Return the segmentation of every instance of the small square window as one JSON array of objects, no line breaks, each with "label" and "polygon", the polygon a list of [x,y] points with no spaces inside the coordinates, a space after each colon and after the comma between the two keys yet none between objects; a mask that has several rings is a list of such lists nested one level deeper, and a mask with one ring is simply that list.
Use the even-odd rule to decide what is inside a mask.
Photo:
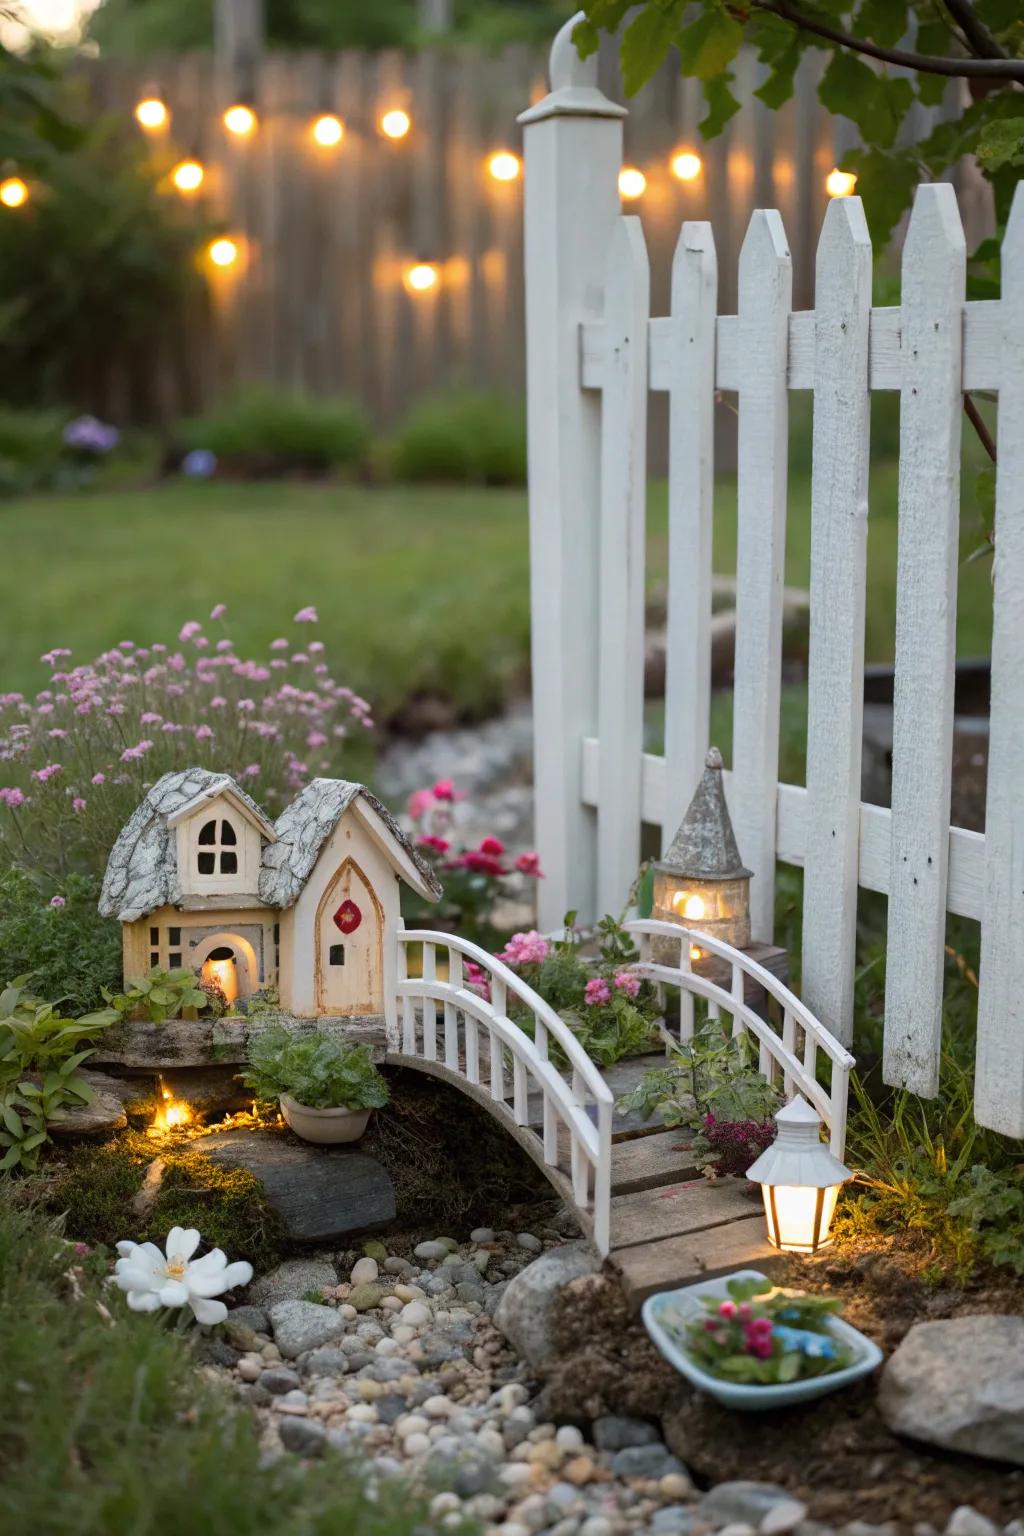
[{"label": "small square window", "polygon": [[169,954],[168,963],[170,969],[180,969],[182,966],[182,954],[179,952],[173,952]]},{"label": "small square window", "polygon": [[343,944],[330,945],[329,952],[329,962],[331,966],[343,966],[345,963],[345,948]]},{"label": "small square window", "polygon": [[216,823],[213,819],[204,824],[199,833],[197,842],[201,845],[214,845],[216,842]]},{"label": "small square window", "polygon": [[221,873],[226,874],[236,874],[238,866],[237,854],[233,852],[222,852],[220,856],[220,861]]},{"label": "small square window", "polygon": [[150,962],[151,968],[158,968],[160,958],[158,952],[150,952]]},{"label": "small square window", "polygon": [[171,927],[168,931],[168,941],[171,946],[180,946],[181,942],[181,931],[180,927]]},{"label": "small square window", "polygon": [[221,844],[227,846],[235,846],[237,842],[235,830],[231,822],[222,819],[221,826]]},{"label": "small square window", "polygon": [[150,927],[150,940],[151,946],[156,947],[159,943],[159,929],[156,927]]},{"label": "small square window", "polygon": [[216,855],[211,852],[203,852],[198,854],[198,859],[197,863],[198,871],[201,875],[211,875],[215,873]]}]

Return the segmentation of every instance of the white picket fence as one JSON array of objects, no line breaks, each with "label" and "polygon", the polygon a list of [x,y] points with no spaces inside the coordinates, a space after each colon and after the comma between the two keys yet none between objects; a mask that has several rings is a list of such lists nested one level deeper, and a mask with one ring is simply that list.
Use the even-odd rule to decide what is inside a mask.
[{"label": "white picket fence", "polygon": [[[1019,189],[1003,249],[1002,299],[965,303],[965,244],[954,192],[944,183],[919,187],[903,252],[901,307],[871,308],[871,246],[859,198],[829,205],[817,252],[815,311],[791,312],[791,258],[778,212],[755,212],[740,254],[737,315],[718,315],[715,247],[710,225],[684,223],[675,255],[670,316],[651,319],[647,255],[639,219],[620,215],[621,109],[597,89],[594,63],[576,57],[567,25],[552,48],[550,94],[524,114],[533,676],[538,844],[543,861],[540,924],[553,929],[571,907],[585,919],[620,909],[638,868],[642,820],[671,838],[699,777],[709,731],[714,391],[738,393],[738,547],[733,762],[727,790],[741,852],[751,869],[754,936],[770,939],[776,860],[804,866],[803,995],[808,1008],[846,1045],[852,1037],[857,887],[889,894],[884,1077],[928,1097],[937,1093],[946,911],[982,921],[975,1111],[980,1124],[1024,1136],[1024,1008],[1014,960],[1024,921],[1024,794],[1014,792],[1024,760],[1024,197]],[[998,488],[986,835],[950,826],[962,393],[998,391]],[[860,803],[870,390],[899,391],[901,404],[895,704],[891,810]],[[814,390],[810,655],[807,787],[778,784],[783,579],[787,500],[788,392]],[[664,758],[642,752],[647,398],[651,390],[670,394],[669,589]]]}]

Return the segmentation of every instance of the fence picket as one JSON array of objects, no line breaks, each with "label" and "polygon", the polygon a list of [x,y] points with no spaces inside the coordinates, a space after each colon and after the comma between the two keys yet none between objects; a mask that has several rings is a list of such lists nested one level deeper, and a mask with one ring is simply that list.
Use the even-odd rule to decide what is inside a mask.
[{"label": "fence picket", "polygon": [[901,394],[895,689],[894,694],[891,847],[883,1080],[929,1097],[938,1090],[952,755],[958,543],[963,311],[965,292],[965,242],[953,188],[946,183],[919,186],[902,257],[902,333],[903,379]]},{"label": "fence picket", "polygon": [[619,912],[635,879],[640,860],[641,760],[643,736],[644,589],[647,379],[647,331],[649,315],[649,269],[640,220],[623,216],[616,226],[609,248],[605,295],[605,325],[609,357],[602,391],[599,662],[601,681],[598,716],[600,742],[597,874],[599,912]]},{"label": "fence picket", "polygon": [[717,262],[712,230],[707,222],[684,222],[675,253],[672,271],[671,389],[669,413],[669,532],[665,707],[666,798],[662,826],[664,848],[671,841],[701,775],[709,734],[711,659],[712,504],[714,469],[715,340],[717,303]]},{"label": "fence picket", "polygon": [[1020,935],[1024,926],[1024,807],[1020,779],[1024,750],[1024,184],[1017,187],[1002,249],[1002,366],[998,412],[998,474],[996,496],[994,593],[990,721],[986,814],[986,886],[982,937],[974,1113],[979,1123],[1013,1137],[1024,1137],[1024,1008],[1018,971]]},{"label": "fence picket", "polygon": [[752,929],[757,940],[770,940],[773,932],[775,844],[781,673],[782,604],[786,521],[788,413],[787,352],[792,290],[792,262],[781,220],[773,209],[754,212],[740,254],[738,300],[739,351],[744,367],[739,381],[737,603],[733,716],[733,791],[731,809],[742,858],[755,874],[751,889]]},{"label": "fence picket", "polygon": [[816,268],[811,571],[807,761],[808,826],[803,901],[802,994],[808,1006],[845,1045],[851,1042],[858,886],[870,408],[868,353],[872,274],[871,244],[860,198],[840,198],[830,202],[819,243]]}]

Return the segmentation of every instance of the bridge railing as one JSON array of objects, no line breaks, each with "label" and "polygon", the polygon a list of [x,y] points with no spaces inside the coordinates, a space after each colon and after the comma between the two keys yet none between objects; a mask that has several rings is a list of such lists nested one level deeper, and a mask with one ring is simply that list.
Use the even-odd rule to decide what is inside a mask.
[{"label": "bridge railing", "polygon": [[[504,963],[480,947],[458,936],[427,930],[400,930],[398,990],[402,1055],[439,1063],[489,1096],[496,1114],[523,1128],[531,1124],[530,1092],[540,1093],[542,1155],[546,1165],[568,1173],[576,1206],[591,1214],[594,1244],[603,1256],[609,1249],[613,1093],[573,1033],[551,1007]],[[408,947],[422,946],[421,976],[409,976]],[[508,1015],[517,1006],[532,1018],[532,1035]],[[568,1081],[550,1057],[555,1043],[570,1066]],[[486,1078],[484,1082],[482,1042],[487,1044]]]},{"label": "bridge railing", "polygon": [[[657,920],[637,920],[625,924],[640,950],[640,960],[629,969],[661,988],[679,989],[679,1041],[688,1042],[694,1035],[694,998],[705,998],[710,1018],[719,1019],[724,1011],[731,1019],[731,1032],[734,1037],[746,1031],[757,1044],[759,1072],[771,1083],[781,1082],[787,1098],[799,1092],[814,1106],[829,1130],[831,1151],[841,1159],[845,1147],[849,1074],[856,1060],[783,982],[741,951],[700,931]],[[692,970],[691,947],[728,963],[730,980],[728,988]],[[746,978],[754,979],[778,1006],[781,1029],[755,1011],[745,1000]],[[653,958],[655,940],[663,954],[668,944],[679,951],[679,965],[661,963]],[[667,1045],[676,1043],[664,1023],[660,1028]],[[828,1077],[827,1087],[818,1080],[821,1073]]]}]

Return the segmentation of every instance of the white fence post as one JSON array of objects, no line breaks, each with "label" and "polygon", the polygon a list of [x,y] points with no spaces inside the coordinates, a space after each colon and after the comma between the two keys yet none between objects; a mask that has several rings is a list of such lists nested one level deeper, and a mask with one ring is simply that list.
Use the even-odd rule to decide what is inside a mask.
[{"label": "white fence post", "polygon": [[902,354],[895,688],[894,695],[891,840],[883,1070],[884,1081],[930,1098],[937,1092],[940,1054],[952,759],[962,400],[962,348],[965,287],[965,241],[952,185],[931,183],[918,188],[904,249],[902,271]]},{"label": "white fence post", "polygon": [[715,362],[717,299],[717,261],[712,229],[707,222],[684,222],[673,260],[670,375],[668,614],[667,619],[665,705],[665,792],[662,825],[663,849],[671,842],[701,776],[709,736],[711,657],[712,514],[713,510]]},{"label": "white fence post", "polygon": [[601,396],[582,389],[580,324],[600,317],[608,248],[620,209],[617,180],[621,164],[623,108],[609,101],[597,87],[596,58],[580,61],[571,34],[582,12],[560,30],[551,52],[551,93],[519,117],[524,129],[528,434],[536,841],[546,876],[539,886],[539,923],[544,930],[556,928],[566,910],[576,909],[584,921],[596,916],[596,816],[582,801],[582,739],[596,734],[598,707],[599,565]]},{"label": "white fence post", "polygon": [[607,363],[602,396],[599,660],[600,671],[599,710],[598,907],[600,913],[619,913],[635,880],[640,861],[641,789],[644,689],[646,434],[648,372],[649,266],[640,220],[634,216],[619,219],[609,248],[605,294],[605,346]]},{"label": "white fence post", "polygon": [[852,1043],[859,857],[870,404],[868,358],[872,276],[871,244],[860,198],[833,198],[827,212],[816,258],[811,577],[806,785],[808,819],[803,902],[802,995],[806,1004],[845,1045]]},{"label": "white fence post", "polygon": [[754,873],[751,890],[751,919],[754,939],[770,941],[773,934],[783,593],[788,455],[788,340],[792,293],[792,262],[781,219],[774,209],[754,212],[740,255],[738,297],[738,352],[739,360],[737,613],[736,627],[731,810],[741,856]]},{"label": "white fence post", "polygon": [[1002,250],[1002,350],[998,416],[998,469],[996,499],[994,595],[989,753],[985,828],[986,846],[986,883],[981,955],[974,1113],[979,1123],[1011,1137],[1024,1137],[1024,1014],[1019,959],[1024,920],[1024,797],[1021,780],[1024,757],[1024,186],[1017,187]]}]

